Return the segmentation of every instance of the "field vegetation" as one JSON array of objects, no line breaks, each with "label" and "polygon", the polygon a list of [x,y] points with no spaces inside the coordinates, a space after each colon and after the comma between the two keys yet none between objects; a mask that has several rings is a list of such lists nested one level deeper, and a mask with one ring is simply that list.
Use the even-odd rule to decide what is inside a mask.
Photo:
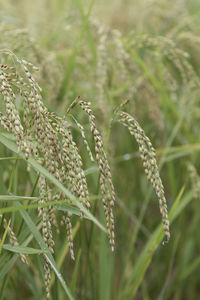
[{"label": "field vegetation", "polygon": [[0,300],[62,300],[66,299],[109,300],[156,299],[195,300],[200,299],[200,281],[199,277],[200,259],[199,217],[200,211],[200,136],[199,132],[200,110],[200,2],[196,0],[187,1],[127,0],[51,0],[45,1],[9,0],[0,2],[0,191]]}]

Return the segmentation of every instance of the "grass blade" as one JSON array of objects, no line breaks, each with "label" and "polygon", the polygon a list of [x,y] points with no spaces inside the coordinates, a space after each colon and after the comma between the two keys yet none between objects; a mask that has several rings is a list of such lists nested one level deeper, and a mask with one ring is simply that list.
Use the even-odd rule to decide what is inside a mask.
[{"label": "grass blade", "polygon": [[39,200],[39,198],[35,197],[26,197],[22,196],[8,195],[0,195],[0,201],[16,201],[31,200]]},{"label": "grass blade", "polygon": [[[123,291],[119,298],[120,299],[133,299],[145,275],[145,273],[151,262],[154,253],[164,237],[164,233],[161,224],[154,232],[151,236],[139,257],[127,281]],[[193,193],[189,192],[184,196],[180,202],[184,189],[183,187],[177,197],[170,211],[169,218],[170,222],[172,223],[189,203],[193,198]]]},{"label": "grass blade", "polygon": [[20,253],[30,255],[28,254],[32,255],[30,254],[36,254],[47,253],[47,251],[45,250],[37,249],[29,247],[19,246],[14,246],[10,244],[4,244],[3,247],[4,250],[6,250],[16,253]]},{"label": "grass blade", "polygon": [[79,263],[81,255],[81,250],[80,248],[77,256],[76,261],[76,262],[73,273],[72,278],[71,285],[70,285],[73,296],[75,297],[76,283],[77,283],[78,271]]},{"label": "grass blade", "polygon": [[[48,248],[43,239],[35,224],[34,224],[32,220],[26,211],[20,211],[20,213],[28,227],[32,233],[42,250],[47,251],[48,249]],[[50,264],[55,273],[63,288],[66,294],[70,300],[73,300],[73,298],[70,291],[65,282],[61,274],[58,270],[55,262],[53,257],[50,253],[49,250],[46,254],[45,252],[44,254],[47,260]],[[21,206],[21,204],[19,202],[15,202],[16,206]]]},{"label": "grass blade", "polygon": [[11,221],[11,219],[10,219],[7,225],[3,235],[2,239],[0,243],[0,253],[1,255],[2,248],[7,235],[8,231]]},{"label": "grass blade", "polygon": [[[61,250],[58,255],[58,260],[56,261],[57,269],[60,270],[66,256],[69,250],[68,238],[66,236],[65,242],[64,240],[63,246]],[[80,226],[80,221],[78,221],[72,231],[72,234],[73,238],[74,238],[78,231]],[[55,275],[53,274],[50,284],[50,288],[52,286],[55,280]]]},{"label": "grass blade", "polygon": [[[80,45],[80,43],[87,28],[88,20],[91,14],[91,13],[95,0],[92,0],[90,3],[88,11],[86,15],[83,20],[83,24],[81,29],[80,34],[75,44],[74,48],[70,57],[69,60],[68,66],[65,73],[60,89],[56,100],[61,103],[67,91],[69,83],[71,76],[70,76],[73,71],[76,62],[76,58]],[[61,110],[62,112],[64,107],[65,108],[65,102],[63,102],[64,105],[61,106]]]}]

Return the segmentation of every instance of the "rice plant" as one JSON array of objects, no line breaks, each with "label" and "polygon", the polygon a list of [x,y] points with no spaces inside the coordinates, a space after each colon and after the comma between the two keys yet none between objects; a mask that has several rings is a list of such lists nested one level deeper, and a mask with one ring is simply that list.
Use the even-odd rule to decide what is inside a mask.
[{"label": "rice plant", "polygon": [[[186,4],[182,0],[172,3],[140,0],[133,2],[112,1],[106,6],[104,1],[51,1],[47,4],[17,1],[14,8],[10,1],[1,4],[0,99],[0,204],[0,299],[198,299],[199,283],[197,272],[199,266],[198,245],[198,215],[199,187],[198,164],[199,136],[198,131],[199,110],[198,11],[199,4],[194,0]],[[187,289],[185,284],[189,279],[193,284]],[[118,19],[112,8],[118,13]]]}]

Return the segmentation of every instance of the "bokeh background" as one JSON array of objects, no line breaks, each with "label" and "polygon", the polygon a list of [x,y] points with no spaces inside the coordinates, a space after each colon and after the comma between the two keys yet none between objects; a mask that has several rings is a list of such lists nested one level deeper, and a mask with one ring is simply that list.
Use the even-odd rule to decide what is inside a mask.
[{"label": "bokeh background", "polygon": [[[200,2],[196,0],[114,0],[107,1],[101,0],[86,1],[78,0],[14,0],[0,1],[0,49],[8,49],[39,67],[39,72],[35,74],[37,81],[42,88],[43,101],[50,111],[54,111],[62,117],[67,106],[79,95],[84,99],[91,102],[104,142],[111,168],[116,194],[115,219],[116,247],[112,254],[105,234],[91,222],[73,216],[72,221],[74,230],[75,262],[71,262],[66,245],[66,232],[62,228],[59,235],[54,231],[55,247],[55,258],[58,263],[60,271],[73,293],[75,299],[109,300],[156,299],[195,300],[200,298],[200,281],[199,277],[200,257],[199,219],[200,209],[200,180],[199,176],[200,146],[200,82],[199,78],[200,62]],[[151,140],[156,150],[158,163],[170,214],[171,227],[171,240],[166,244],[162,245],[163,235],[157,198],[146,178],[138,152],[138,146],[127,130],[112,120],[113,110],[127,99],[131,101],[123,108],[135,117]],[[3,251],[0,256],[0,299],[45,299],[42,262],[39,256],[31,256],[29,268],[19,262],[8,267],[6,273],[1,270],[12,257],[9,252]],[[1,175],[1,194],[5,194],[8,189],[17,195],[29,195],[34,181],[34,174],[28,173],[24,162],[18,162],[17,169],[14,161],[0,161]],[[73,135],[80,149],[86,171],[89,188],[92,194],[99,194],[98,173],[90,162],[79,133],[74,129]],[[51,288],[52,299],[68,299],[58,280],[54,279]],[[104,224],[102,205],[99,200],[94,202],[92,213]],[[89,141],[92,142],[86,117],[76,108],[74,112],[77,119],[85,126]],[[15,232],[19,232],[20,216],[16,213],[12,218],[12,225]],[[1,156],[13,156],[2,144],[0,150]],[[31,217],[36,220],[37,211],[30,211]],[[35,248],[37,244],[33,239],[31,246]],[[5,62],[6,58],[2,55],[1,62]],[[8,186],[12,175],[12,185]]]}]

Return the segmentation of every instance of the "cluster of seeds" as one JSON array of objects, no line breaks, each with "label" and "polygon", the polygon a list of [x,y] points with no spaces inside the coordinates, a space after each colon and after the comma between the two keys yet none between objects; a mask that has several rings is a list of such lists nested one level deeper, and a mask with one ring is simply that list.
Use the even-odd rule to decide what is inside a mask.
[{"label": "cluster of seeds", "polygon": [[[115,245],[114,236],[114,221],[113,210],[115,199],[115,193],[113,184],[112,179],[110,167],[104,149],[103,141],[100,133],[96,126],[95,120],[96,120],[91,108],[91,104],[92,103],[80,100],[80,97],[77,97],[67,110],[67,114],[75,105],[79,104],[82,110],[86,112],[89,118],[90,128],[94,139],[95,145],[95,149],[96,159],[100,174],[100,186],[102,194],[102,198],[104,209],[106,220],[106,225],[108,237],[112,251],[114,251],[114,243]],[[80,130],[88,151],[91,161],[94,161],[93,155],[85,138],[85,134],[82,126],[76,122],[77,125]]]},{"label": "cluster of seeds", "polygon": [[100,133],[96,126],[95,121],[95,117],[92,112],[89,102],[81,101],[79,103],[81,107],[88,115],[92,134],[94,138],[95,144],[95,146],[96,158],[99,169],[100,175],[100,185],[103,198],[102,197],[103,202],[106,219],[106,224],[109,241],[112,249],[113,252],[114,250],[114,221],[113,210],[115,199],[115,194],[114,187],[112,181],[111,173],[110,169],[104,148],[102,138]]},{"label": "cluster of seeds", "polygon": [[[60,118],[53,113],[49,113],[42,100],[41,95],[41,90],[30,70],[37,71],[37,68],[30,63],[13,56],[16,61],[17,67],[10,67],[7,65],[0,65],[0,74],[1,92],[5,106],[5,114],[0,113],[0,120],[3,128],[11,133],[15,136],[19,150],[25,153],[27,159],[31,155],[51,173],[61,183],[76,197],[83,199],[82,203],[88,209],[90,209],[89,194],[86,178],[83,167],[83,163],[76,144],[73,139],[72,133],[70,129],[70,125],[65,118]],[[114,188],[112,182],[110,169],[103,146],[102,138],[95,124],[95,118],[91,110],[89,103],[81,101],[78,99],[80,106],[88,115],[95,143],[96,158],[100,173],[100,181],[106,218],[106,223],[109,240],[113,251],[114,249],[114,219],[112,210],[114,205]],[[39,215],[42,220],[42,234],[45,242],[50,252],[54,254],[54,243],[52,229],[52,224],[56,226],[56,230],[59,231],[55,213],[53,207],[44,207],[39,209]],[[43,176],[39,175],[38,185],[40,194],[40,204],[52,200],[66,199],[66,196],[61,192],[53,191],[52,186]],[[74,259],[71,218],[71,213],[63,213],[61,224],[66,226],[66,230],[68,239],[71,258]],[[44,257],[45,282],[47,297],[50,297],[49,285],[51,277],[51,268],[48,262]],[[85,135],[84,127],[73,117],[74,121],[81,133],[85,145],[88,151],[91,161],[94,162],[94,158],[91,151]],[[23,115],[20,115],[16,99],[20,98],[21,104],[24,108]]]},{"label": "cluster of seeds", "polygon": [[[19,244],[16,236],[14,232],[10,227],[7,221],[3,216],[4,215],[0,214],[0,221],[3,220],[3,225],[4,229],[8,228],[8,234],[10,242],[11,245],[15,246],[19,246]],[[28,262],[26,256],[24,254],[20,253],[19,255],[22,262],[28,265]]]},{"label": "cluster of seeds", "polygon": [[[86,208],[90,210],[89,193],[83,163],[77,146],[74,141],[70,127],[71,125],[66,119],[49,112],[42,101],[41,90],[34,77],[31,72],[39,70],[34,65],[9,53],[15,61],[16,67],[10,67],[5,64],[0,66],[0,90],[5,106],[5,114],[0,113],[0,120],[3,128],[14,135],[19,149],[25,153],[27,159],[31,155],[42,165],[77,198],[81,198]],[[99,169],[100,179],[100,185],[105,215],[107,232],[109,241],[112,251],[114,250],[114,218],[113,211],[115,200],[115,193],[112,181],[111,172],[107,157],[104,148],[102,137],[96,125],[96,120],[91,108],[91,103],[82,100],[78,97],[69,107],[66,113],[68,117],[71,117],[80,131],[83,140],[92,162],[96,161]],[[120,122],[129,129],[130,133],[136,138],[146,174],[153,186],[159,199],[160,210],[167,240],[170,238],[167,207],[162,184],[156,162],[155,152],[150,141],[134,118],[127,114],[119,111],[126,102],[115,111]],[[44,207],[39,209],[39,215],[42,220],[42,234],[45,242],[50,252],[54,254],[54,243],[52,229],[52,225],[56,226],[56,231],[59,232],[55,211],[53,207]],[[38,184],[40,196],[40,203],[44,203],[51,200],[67,199],[62,191],[55,191],[50,183],[40,174]],[[87,141],[84,128],[75,118],[70,112],[75,105],[79,105],[89,118],[90,129],[94,140],[95,159]],[[74,259],[71,217],[71,213],[63,213],[61,223],[61,225],[65,225],[68,239],[71,258]],[[49,284],[51,279],[51,268],[44,256],[45,283],[47,298],[51,297],[50,296]],[[16,99],[20,99],[22,105],[24,109],[22,114],[19,113]],[[115,32],[116,44],[119,43],[120,36]],[[10,235],[14,242],[14,236],[10,230]],[[127,76],[125,71],[123,76]]]},{"label": "cluster of seeds", "polygon": [[[42,232],[43,238],[48,248],[53,255],[54,252],[54,243],[52,231],[52,224],[50,221],[50,216],[49,212],[51,208],[49,207],[41,207],[37,210],[39,210],[39,216],[41,216],[42,220]],[[44,177],[40,175],[39,182],[40,198],[39,203],[43,203],[47,202],[49,197],[47,196],[51,196],[50,192],[48,192],[48,186]],[[45,257],[44,255],[44,269],[45,283],[47,298],[50,298],[49,283],[50,285],[51,275],[51,268],[49,263]]]},{"label": "cluster of seeds", "polygon": [[191,164],[188,165],[189,176],[190,174],[190,179],[193,191],[194,191],[194,196],[198,201],[200,198],[200,177],[198,173],[197,172],[196,168]]},{"label": "cluster of seeds", "polygon": [[[174,76],[174,73],[169,69],[171,64],[178,72],[182,81],[183,85],[190,82],[193,87],[199,87],[199,79],[192,66],[190,62],[190,55],[185,51],[180,48],[174,41],[167,37],[160,36],[152,37],[145,34],[143,35],[139,35],[133,38],[128,46],[131,48],[143,49],[151,51],[151,54],[156,57],[156,59],[160,58],[165,64],[165,68],[164,69],[166,73],[166,70],[169,77],[170,75],[170,82],[166,81],[167,85],[169,82],[169,87],[171,87],[171,82],[174,81],[174,83],[177,87],[177,76]],[[170,62],[170,66],[167,66],[166,61]]]},{"label": "cluster of seeds", "polygon": [[9,67],[6,65],[0,65],[0,83],[1,81],[0,93],[2,94],[5,105],[6,112],[6,116],[4,116],[1,112],[0,117],[1,123],[4,128],[15,135],[17,144],[19,148],[21,151],[25,152],[27,159],[29,155],[29,149],[24,137],[24,131],[20,118],[19,113],[16,107],[16,96],[14,92],[13,91],[11,83],[12,77],[13,76],[15,76],[15,73],[12,73],[13,69],[13,67]]},{"label": "cluster of seeds", "polygon": [[127,113],[123,112],[118,112],[118,121],[129,130],[130,134],[135,137],[139,147],[140,156],[143,162],[144,169],[148,179],[151,183],[157,195],[159,202],[160,212],[162,216],[162,220],[167,241],[170,239],[169,224],[167,206],[166,200],[165,198],[163,185],[160,177],[158,168],[156,160],[156,156],[155,151],[149,139],[145,134],[144,131],[133,117]]},{"label": "cluster of seeds", "polygon": [[[92,29],[95,33],[95,37],[97,40],[97,57],[96,80],[96,85],[98,94],[98,98],[103,111],[105,113],[105,107],[106,89],[108,86],[110,76],[112,76],[112,83],[115,84],[115,78],[119,78],[120,82],[127,86],[131,82],[127,91],[127,97],[132,99],[137,89],[137,81],[134,85],[130,74],[134,72],[135,74],[135,69],[132,64],[130,56],[128,52],[125,48],[122,41],[123,41],[121,32],[115,29],[111,29],[105,26],[95,18],[90,18],[90,22]],[[115,67],[113,70],[113,64]],[[115,73],[115,72],[117,72],[117,77]]]},{"label": "cluster of seeds", "polygon": [[[5,116],[1,111],[0,116],[1,124],[3,128],[11,133],[15,136],[17,144],[20,150],[25,153],[27,159],[31,155],[64,185],[78,198],[89,199],[89,194],[85,174],[83,170],[83,164],[76,145],[73,139],[70,129],[64,120],[57,117],[52,113],[51,115],[44,105],[40,93],[41,90],[34,78],[29,69],[38,70],[31,63],[14,57],[19,68],[22,67],[22,72],[14,67],[10,67],[6,65],[0,65],[0,91],[4,101],[5,107]],[[43,237],[50,251],[53,253],[54,245],[52,230],[52,223],[58,228],[53,207],[45,207],[39,209],[39,214],[42,219],[42,231]],[[39,177],[40,204],[50,200],[66,199],[66,196],[59,192],[55,194],[52,193],[52,187],[43,176]],[[72,228],[69,214],[63,216],[66,226],[71,256],[73,260],[74,258],[72,235]],[[49,297],[50,266],[47,261],[44,262],[45,276],[45,284],[48,297]],[[18,96],[24,108],[24,115],[20,116],[16,100]],[[88,200],[82,203],[88,208],[90,208],[90,204]]]}]

